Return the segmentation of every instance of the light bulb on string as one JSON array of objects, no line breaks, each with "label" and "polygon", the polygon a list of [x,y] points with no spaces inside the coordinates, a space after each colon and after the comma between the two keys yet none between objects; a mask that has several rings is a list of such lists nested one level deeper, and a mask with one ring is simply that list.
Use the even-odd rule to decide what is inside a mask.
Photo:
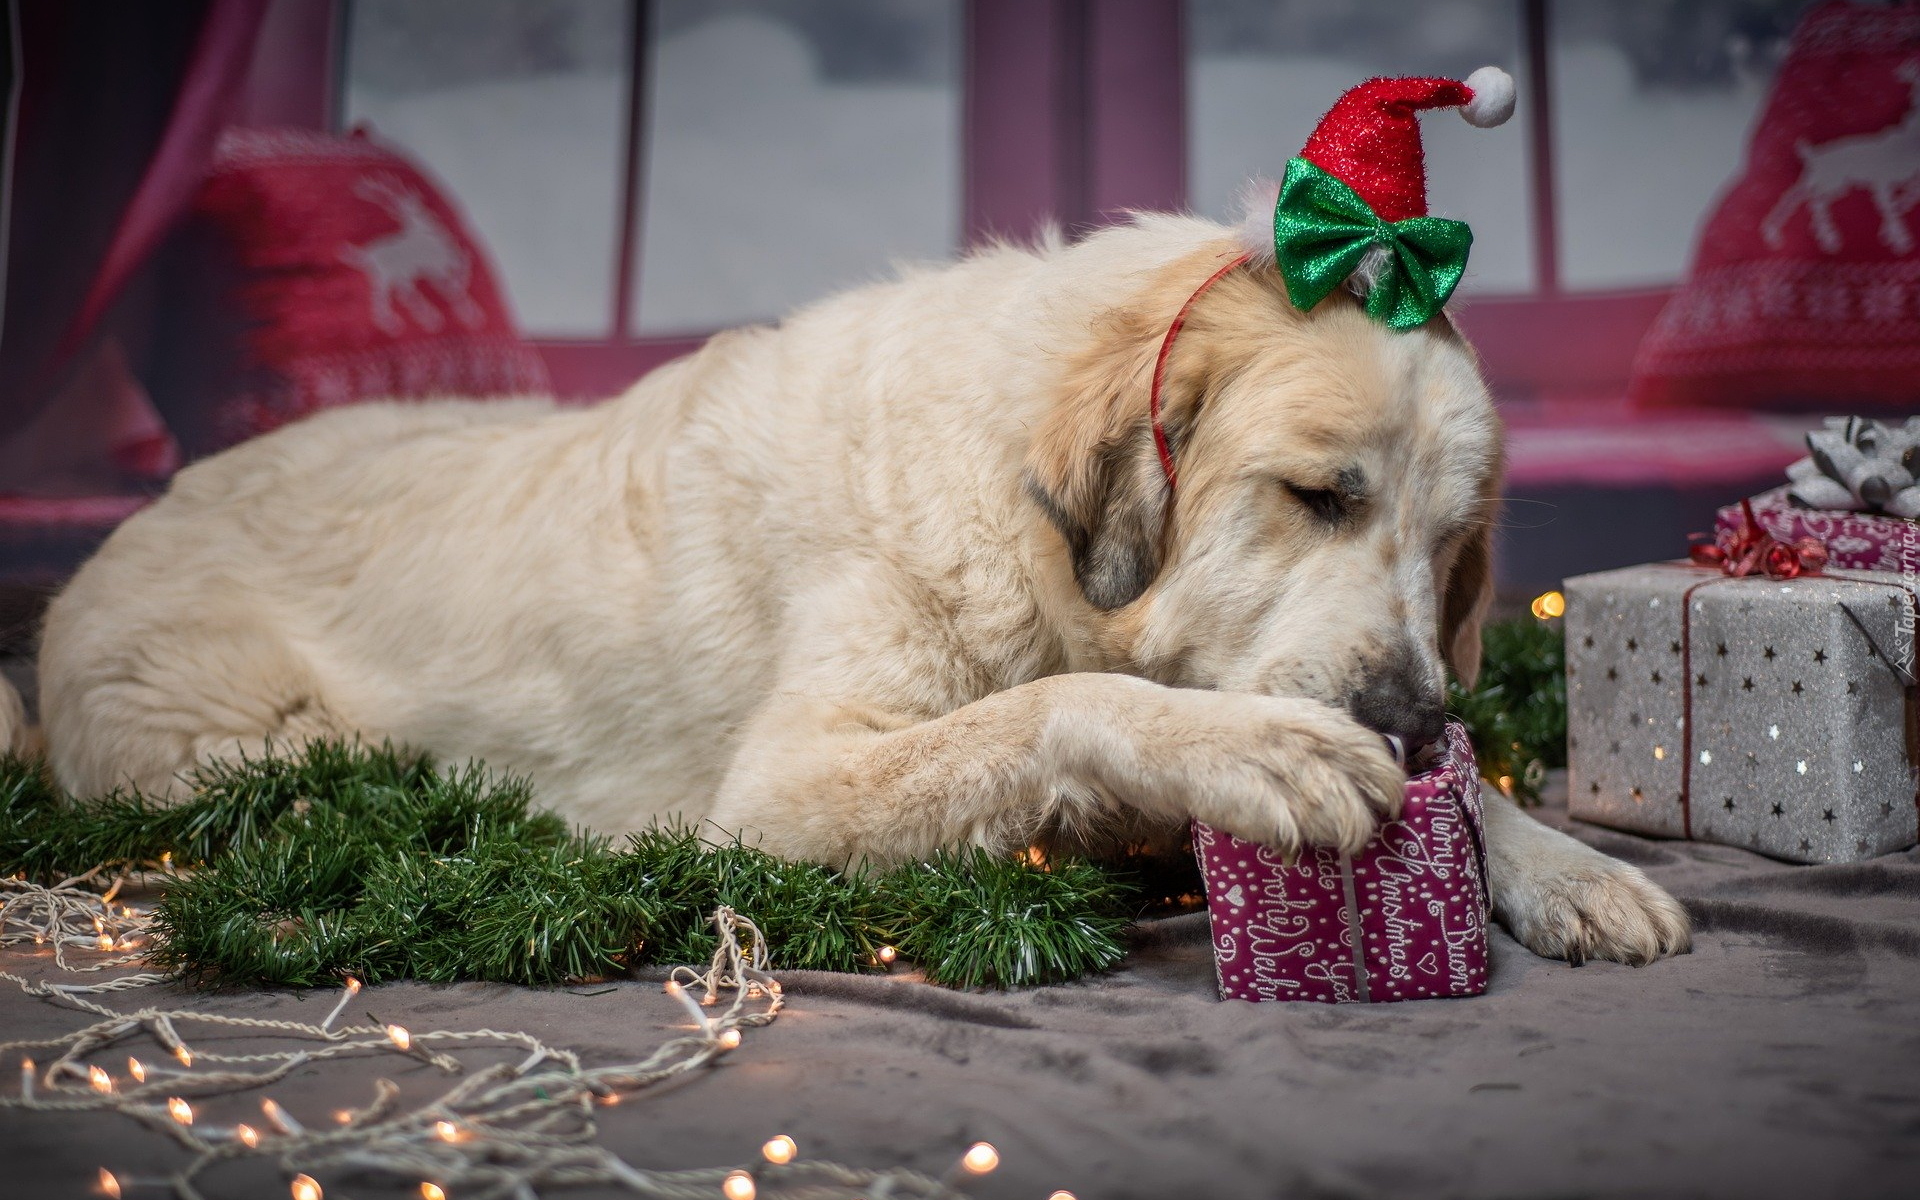
[{"label": "light bulb on string", "polygon": [[702,1010],[700,1005],[678,981],[668,980],[664,985],[663,989],[678,1002],[688,1012],[696,1028],[704,1033],[711,1033],[711,1022]]},{"label": "light bulb on string", "polygon": [[174,1054],[177,1059],[184,1067],[191,1068],[193,1061],[193,1057],[191,1052],[185,1045],[180,1045],[174,1048]]},{"label": "light bulb on string", "polygon": [[971,1145],[961,1159],[961,1166],[969,1173],[975,1175],[985,1175],[996,1169],[1000,1160],[996,1149],[992,1144],[982,1141]]},{"label": "light bulb on string", "polygon": [[350,975],[346,977],[341,997],[320,1025],[322,1030],[329,1030],[332,1024],[340,1015],[347,1005],[361,989],[361,983],[356,977]]},{"label": "light bulb on string", "polygon": [[144,1083],[147,1079],[147,1068],[138,1058],[130,1056],[127,1061],[129,1073],[136,1081]]},{"label": "light bulb on string", "polygon": [[318,1181],[305,1174],[296,1174],[290,1184],[290,1192],[293,1200],[322,1200],[323,1190]]},{"label": "light bulb on string", "polygon": [[883,945],[878,950],[876,956],[881,965],[890,966],[894,963],[897,957],[897,949],[891,945]]},{"label": "light bulb on string", "polygon": [[722,1191],[727,1200],[754,1200],[757,1190],[753,1176],[745,1170],[736,1170],[729,1173],[722,1182]]},{"label": "light bulb on string", "polygon": [[20,1064],[21,1086],[21,1095],[23,1100],[31,1102],[34,1097],[36,1066],[33,1059],[23,1057]]},{"label": "light bulb on string", "polygon": [[742,1038],[739,1029],[727,1029],[720,1034],[717,1040],[722,1049],[731,1050],[736,1049],[741,1043]]},{"label": "light bulb on string", "polygon": [[464,1140],[464,1135],[457,1125],[447,1120],[440,1120],[434,1124],[434,1135],[445,1143],[453,1144]]},{"label": "light bulb on string", "polygon": [[443,1188],[431,1181],[424,1181],[419,1185],[419,1190],[422,1200],[446,1200],[447,1194]]},{"label": "light bulb on string", "polygon": [[234,1135],[237,1140],[249,1148],[257,1148],[260,1141],[260,1136],[257,1130],[245,1123],[239,1123],[234,1130]]},{"label": "light bulb on string", "polygon": [[192,1108],[188,1101],[180,1097],[172,1097],[167,1100],[167,1109],[169,1114],[175,1121],[184,1126],[190,1126],[193,1122],[194,1116]]},{"label": "light bulb on string", "polygon": [[384,1030],[391,1041],[399,1050],[406,1052],[412,1050],[412,1036],[406,1028],[396,1024],[387,1024]]},{"label": "light bulb on string", "polygon": [[98,1192],[103,1195],[118,1200],[122,1195],[122,1187],[114,1173],[103,1167],[98,1170]]},{"label": "light bulb on string", "polygon": [[1078,1200],[1073,1193],[1063,1189],[1059,1189],[1050,1194],[1047,1200]]},{"label": "light bulb on string", "polygon": [[304,1126],[272,1098],[264,1098],[261,1103],[263,1112],[271,1124],[282,1133],[292,1136],[306,1132]]},{"label": "light bulb on string", "polygon": [[763,1157],[770,1163],[777,1165],[787,1165],[797,1156],[797,1145],[793,1138],[783,1133],[768,1140],[762,1148]]},{"label": "light bulb on string", "polygon": [[96,1065],[88,1067],[88,1076],[90,1085],[94,1091],[103,1094],[111,1093],[113,1089],[113,1082],[111,1076],[102,1068]]}]

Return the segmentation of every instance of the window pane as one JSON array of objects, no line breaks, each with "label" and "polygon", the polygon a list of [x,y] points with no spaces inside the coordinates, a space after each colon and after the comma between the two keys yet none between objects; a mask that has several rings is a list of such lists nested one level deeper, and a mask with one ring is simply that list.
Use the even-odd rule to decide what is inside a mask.
[{"label": "window pane", "polygon": [[[1188,0],[1189,197],[1197,212],[1224,219],[1238,219],[1238,192],[1249,178],[1277,179],[1339,94],[1365,78],[1382,75],[1438,75],[1460,79],[1479,66],[1495,64],[1520,77],[1520,40],[1516,0],[1453,0],[1416,6],[1351,0]],[[1525,113],[1495,130],[1475,129],[1451,111],[1422,117],[1431,212],[1469,221],[1476,237],[1463,292],[1528,291],[1534,283]]]},{"label": "window pane", "polygon": [[947,257],[958,243],[961,195],[960,0],[664,0],[652,6],[637,329],[648,334],[693,331],[774,317],[828,291],[884,276],[893,260]]},{"label": "window pane", "polygon": [[1749,131],[1804,0],[1701,0],[1685,4],[1651,4],[1641,0],[1556,0],[1550,9],[1556,187],[1562,280],[1567,287],[1593,289],[1669,284],[1685,272],[1696,228],[1741,164]]},{"label": "window pane", "polygon": [[378,135],[411,151],[451,189],[498,263],[522,328],[536,335],[605,337],[611,329],[618,244],[620,172],[624,155],[630,10],[628,0],[354,0],[350,13],[347,51],[346,114],[349,123],[369,121]]}]

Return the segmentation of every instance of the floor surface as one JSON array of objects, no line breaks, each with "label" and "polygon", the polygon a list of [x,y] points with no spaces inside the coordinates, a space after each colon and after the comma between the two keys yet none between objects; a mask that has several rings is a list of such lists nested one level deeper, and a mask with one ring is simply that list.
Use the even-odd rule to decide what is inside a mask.
[{"label": "floor surface", "polygon": [[[912,979],[789,974],[790,1009],[720,1066],[673,1089],[602,1110],[602,1140],[639,1166],[665,1168],[745,1162],[771,1133],[790,1133],[807,1153],[857,1164],[908,1164],[937,1174],[974,1138],[996,1142],[1004,1163],[974,1194],[1040,1200],[1062,1187],[1084,1200],[1163,1200],[1181,1197],[1913,1197],[1920,1187],[1920,851],[1851,866],[1793,867],[1719,846],[1657,842],[1575,825],[1584,840],[1642,865],[1689,904],[1699,928],[1693,954],[1637,970],[1599,962],[1578,969],[1536,958],[1496,931],[1491,991],[1480,998],[1368,1006],[1222,1003],[1216,1000],[1204,916],[1175,917],[1146,927],[1124,969],[1082,984],[1006,994],[949,993]],[[635,1059],[673,1032],[679,1012],[653,980],[600,988],[537,990],[491,985],[395,985],[368,990],[357,1007],[412,1027],[525,1029],[603,1062]],[[0,1112],[0,1197],[84,1197],[100,1165],[138,1174],[177,1161],[177,1148],[115,1116]],[[263,1017],[318,1018],[336,993],[196,993],[166,987],[112,997],[117,1008],[160,1002]],[[373,1061],[306,1069],[268,1091],[310,1122],[369,1097]],[[79,1016],[8,990],[0,993],[3,1037],[45,1036],[76,1027]],[[208,1196],[286,1196],[284,1175],[245,1171],[209,1178]],[[257,1110],[257,1096],[205,1101],[202,1120],[229,1123]],[[329,1181],[328,1198],[392,1194]],[[0,969],[37,969],[28,954],[0,951]],[[392,1076],[411,1089],[430,1077],[423,1065]],[[12,1062],[0,1064],[0,1086],[12,1087]]]}]

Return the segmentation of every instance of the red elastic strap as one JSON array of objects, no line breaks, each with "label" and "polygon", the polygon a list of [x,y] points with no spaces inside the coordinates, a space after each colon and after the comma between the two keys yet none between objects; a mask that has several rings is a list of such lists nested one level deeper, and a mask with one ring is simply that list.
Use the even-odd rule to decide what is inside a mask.
[{"label": "red elastic strap", "polygon": [[1243,253],[1209,277],[1190,295],[1177,314],[1164,337],[1157,356],[1150,392],[1150,421],[1156,449],[1170,490],[1176,486],[1176,472],[1169,442],[1162,422],[1161,409],[1161,393],[1166,367],[1175,338],[1183,326],[1194,304],[1217,282],[1229,272],[1250,260],[1251,252]]}]

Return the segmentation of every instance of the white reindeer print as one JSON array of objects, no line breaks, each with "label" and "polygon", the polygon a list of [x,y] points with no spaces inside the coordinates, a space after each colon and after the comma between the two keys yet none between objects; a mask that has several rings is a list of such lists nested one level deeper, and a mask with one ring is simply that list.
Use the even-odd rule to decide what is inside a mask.
[{"label": "white reindeer print", "polygon": [[1875,133],[1848,136],[1816,144],[1801,141],[1795,146],[1803,165],[1799,179],[1780,199],[1761,225],[1762,235],[1771,246],[1781,247],[1783,225],[1797,208],[1806,206],[1817,243],[1829,255],[1840,251],[1843,240],[1831,217],[1830,204],[1857,188],[1869,191],[1881,215],[1879,239],[1888,250],[1903,255],[1914,249],[1914,238],[1906,226],[1905,213],[1920,202],[1920,59],[1901,64],[1895,74],[1910,85],[1910,102],[1904,119]]},{"label": "white reindeer print", "polygon": [[471,265],[467,254],[412,189],[388,179],[365,178],[355,186],[356,194],[385,208],[401,225],[396,232],[341,249],[340,258],[366,274],[372,293],[372,319],[384,332],[398,336],[405,324],[395,306],[396,299],[420,328],[433,333],[443,326],[443,317],[421,290],[421,284],[432,284],[461,323],[471,329],[480,328],[486,317],[469,293]]}]

